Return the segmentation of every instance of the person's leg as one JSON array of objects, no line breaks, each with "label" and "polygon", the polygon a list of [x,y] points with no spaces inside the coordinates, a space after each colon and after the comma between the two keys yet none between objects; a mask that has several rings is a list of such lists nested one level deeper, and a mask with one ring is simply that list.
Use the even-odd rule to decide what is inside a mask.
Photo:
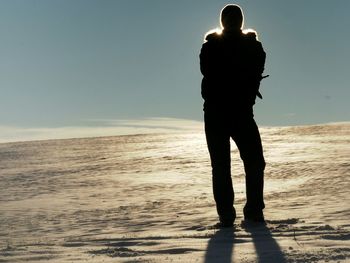
[{"label": "person's leg", "polygon": [[211,160],[212,172],[212,178],[214,198],[216,203],[217,211],[221,222],[233,222],[235,219],[235,211],[233,207],[234,197],[234,193],[232,183],[230,167],[230,138],[229,131],[226,127],[227,125],[213,116],[209,116],[206,113],[205,118],[205,131],[208,148]]},{"label": "person's leg", "polygon": [[264,175],[265,161],[263,155],[263,150],[259,130],[253,118],[249,118],[249,119],[242,121],[235,126],[232,133],[234,141],[235,141],[239,150],[241,158],[244,163],[246,178],[246,204],[244,208],[244,214],[246,219],[251,219],[259,221],[263,221],[263,210],[265,206],[263,197]]}]

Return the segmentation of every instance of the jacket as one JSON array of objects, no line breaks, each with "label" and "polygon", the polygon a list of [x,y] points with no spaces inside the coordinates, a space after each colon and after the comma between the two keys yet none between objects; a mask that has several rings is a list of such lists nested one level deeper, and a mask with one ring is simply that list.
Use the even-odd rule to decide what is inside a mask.
[{"label": "jacket", "polygon": [[206,40],[201,49],[200,56],[200,69],[203,76],[201,88],[201,93],[204,100],[204,111],[209,112],[221,111],[229,112],[233,114],[245,114],[252,115],[256,97],[259,88],[262,72],[263,74],[266,55],[261,44],[257,39],[256,34],[252,32],[246,34],[241,31],[233,32],[225,32],[225,30],[220,34],[216,33],[208,34],[205,39]]}]

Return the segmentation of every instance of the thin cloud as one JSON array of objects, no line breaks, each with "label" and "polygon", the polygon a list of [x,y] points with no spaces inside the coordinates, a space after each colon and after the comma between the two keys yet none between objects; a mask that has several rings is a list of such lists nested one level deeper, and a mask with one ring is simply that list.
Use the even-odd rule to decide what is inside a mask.
[{"label": "thin cloud", "polygon": [[184,119],[168,118],[146,118],[148,119],[126,120],[114,120],[110,119],[98,120],[88,120],[93,125],[85,126],[74,126],[53,128],[47,127],[26,128],[22,127],[0,126],[0,143],[22,141],[54,139],[79,138],[88,137],[113,136],[120,135],[159,133],[164,133],[184,131],[201,131],[203,126],[202,122]]}]

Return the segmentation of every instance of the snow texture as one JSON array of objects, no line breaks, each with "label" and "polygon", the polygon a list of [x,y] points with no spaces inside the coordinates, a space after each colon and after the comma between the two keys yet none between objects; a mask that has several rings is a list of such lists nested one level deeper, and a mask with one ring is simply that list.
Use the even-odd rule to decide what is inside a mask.
[{"label": "snow texture", "polygon": [[265,179],[266,226],[245,227],[241,225],[243,205],[245,201],[244,170],[236,148],[232,143],[232,174],[236,196],[235,203],[238,217],[233,228],[219,229],[211,227],[217,222],[217,218],[211,188],[211,171],[204,133],[191,133],[157,134],[7,143],[0,143],[0,262],[207,262],[350,262],[350,123],[335,123],[334,124],[292,127],[266,127],[261,130],[267,165]]}]

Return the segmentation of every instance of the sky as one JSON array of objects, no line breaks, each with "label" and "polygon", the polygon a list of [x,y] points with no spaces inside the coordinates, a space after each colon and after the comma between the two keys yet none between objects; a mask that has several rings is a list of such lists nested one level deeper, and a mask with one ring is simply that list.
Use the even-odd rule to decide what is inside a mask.
[{"label": "sky", "polygon": [[29,129],[73,127],[98,127],[140,121],[144,124],[145,120],[158,121],[157,128],[164,120],[177,119],[198,122],[203,120],[202,101],[200,94],[201,75],[199,69],[199,54],[204,35],[208,30],[219,27],[219,12],[227,4],[232,3],[241,5],[245,15],[245,28],[252,28],[256,30],[267,54],[265,73],[271,76],[262,82],[261,89],[264,99],[258,100],[255,106],[255,117],[259,125],[267,126],[296,125],[349,121],[350,106],[349,100],[350,24],[350,0],[323,1],[319,0],[295,1],[265,0],[226,1],[202,0],[112,0],[1,0],[0,5],[0,91],[0,137],[2,128]]}]

